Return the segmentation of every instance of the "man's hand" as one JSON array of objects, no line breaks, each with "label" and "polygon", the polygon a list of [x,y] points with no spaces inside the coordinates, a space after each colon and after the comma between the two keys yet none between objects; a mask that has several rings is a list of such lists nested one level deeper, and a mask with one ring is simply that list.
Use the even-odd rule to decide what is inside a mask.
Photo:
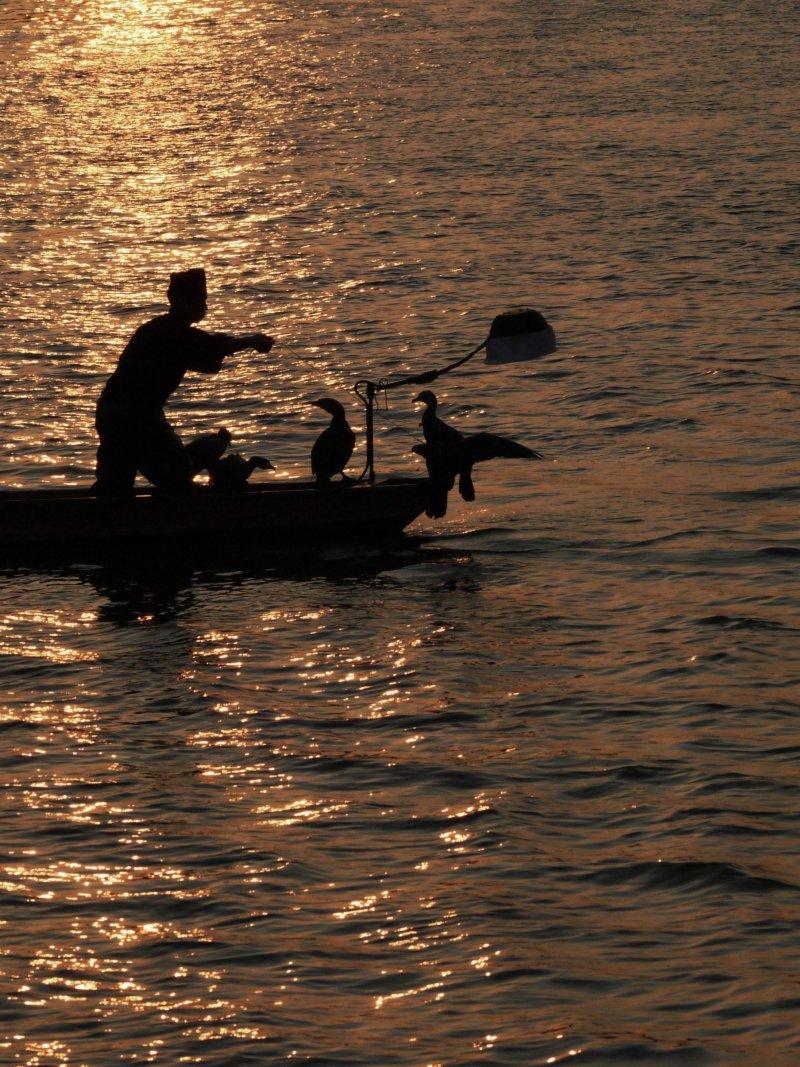
[{"label": "man's hand", "polygon": [[260,333],[252,335],[251,342],[251,346],[258,352],[265,354],[270,351],[274,344],[274,339],[270,336]]}]

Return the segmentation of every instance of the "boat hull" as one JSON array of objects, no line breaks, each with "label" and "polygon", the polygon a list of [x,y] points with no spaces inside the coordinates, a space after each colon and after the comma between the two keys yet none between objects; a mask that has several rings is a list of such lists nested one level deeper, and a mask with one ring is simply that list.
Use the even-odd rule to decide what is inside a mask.
[{"label": "boat hull", "polygon": [[160,548],[190,553],[196,550],[228,552],[238,546],[276,551],[351,540],[370,541],[397,536],[425,510],[426,478],[395,478],[372,484],[334,485],[323,488],[303,482],[255,486],[238,493],[221,493],[202,487],[186,497],[172,497],[141,491],[126,498],[101,498],[81,490],[0,491],[0,563],[44,555],[77,561]]}]

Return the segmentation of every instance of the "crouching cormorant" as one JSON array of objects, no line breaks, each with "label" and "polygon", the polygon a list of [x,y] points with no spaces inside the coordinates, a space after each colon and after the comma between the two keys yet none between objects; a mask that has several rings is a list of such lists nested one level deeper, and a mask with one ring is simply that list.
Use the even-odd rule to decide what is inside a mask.
[{"label": "crouching cormorant", "polygon": [[272,463],[264,457],[256,456],[246,459],[239,453],[224,454],[232,440],[232,435],[225,427],[215,432],[198,436],[186,445],[186,451],[192,463],[195,475],[205,470],[209,473],[211,489],[225,491],[235,491],[244,489],[249,478],[255,469],[275,469]]},{"label": "crouching cormorant", "polygon": [[463,435],[436,416],[437,398],[431,391],[425,391],[415,399],[427,405],[421,421],[426,443],[416,446],[411,450],[425,459],[431,486],[426,514],[433,518],[445,516],[447,506],[447,496],[458,478],[460,496],[466,501],[473,501],[476,496],[471,472],[475,463],[501,458],[542,459],[541,454],[511,439],[488,433]]},{"label": "crouching cormorant", "polygon": [[210,469],[210,485],[212,489],[222,491],[239,491],[245,489],[247,481],[255,469],[274,470],[274,466],[266,457],[255,456],[245,459],[240,453],[231,453],[223,458]]},{"label": "crouching cormorant", "polygon": [[225,428],[221,428],[216,432],[201,435],[195,438],[185,446],[193,467],[194,473],[197,474],[205,470],[208,471],[219,462],[232,440],[232,434]]},{"label": "crouching cormorant", "polygon": [[332,416],[330,424],[318,437],[311,450],[311,467],[313,476],[319,485],[327,485],[335,474],[340,474],[345,481],[350,480],[344,470],[352,455],[355,443],[355,434],[347,422],[342,404],[333,398],[324,397],[310,403],[325,410]]}]

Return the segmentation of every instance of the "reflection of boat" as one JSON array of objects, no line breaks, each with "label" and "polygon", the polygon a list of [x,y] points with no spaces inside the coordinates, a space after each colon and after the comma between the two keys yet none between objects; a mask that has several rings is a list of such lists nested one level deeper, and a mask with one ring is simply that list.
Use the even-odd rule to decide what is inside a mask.
[{"label": "reflection of boat", "polygon": [[90,565],[75,565],[48,559],[34,561],[33,566],[49,574],[74,579],[90,587],[98,596],[98,618],[120,626],[145,622],[160,623],[186,613],[198,588],[234,591],[244,583],[256,580],[269,598],[272,583],[317,581],[327,585],[358,585],[368,588],[383,588],[385,576],[406,568],[435,567],[438,574],[457,571],[463,581],[469,580],[464,571],[472,561],[468,551],[424,544],[416,537],[405,535],[378,542],[350,541],[324,547],[312,546],[289,552],[259,550],[240,546],[228,552],[203,552],[177,558],[174,553],[144,554],[113,557]]},{"label": "reflection of boat", "polygon": [[157,546],[183,552],[226,550],[236,546],[277,550],[352,540],[367,541],[396,536],[424,511],[427,480],[416,476],[321,488],[305,481],[253,486],[242,492],[223,493],[201,488],[186,497],[172,497],[143,490],[130,497],[97,497],[82,489],[0,491],[0,558],[17,560],[25,557],[56,556],[61,560],[84,561],[110,554],[124,554]]}]

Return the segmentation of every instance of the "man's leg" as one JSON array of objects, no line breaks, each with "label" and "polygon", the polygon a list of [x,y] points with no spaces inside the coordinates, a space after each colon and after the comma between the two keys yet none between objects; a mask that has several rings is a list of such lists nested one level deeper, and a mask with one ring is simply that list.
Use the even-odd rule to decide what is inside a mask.
[{"label": "man's leg", "polygon": [[143,422],[137,442],[137,465],[142,474],[157,488],[163,491],[173,493],[185,493],[190,491],[194,469],[191,460],[178,435],[167,421],[163,413],[159,412]]},{"label": "man's leg", "polygon": [[96,459],[96,480],[91,489],[95,494],[105,496],[127,495],[133,492],[136,473],[136,461],[130,438],[130,427],[124,411],[118,413],[110,409],[98,409],[96,421],[96,429],[100,439]]}]

